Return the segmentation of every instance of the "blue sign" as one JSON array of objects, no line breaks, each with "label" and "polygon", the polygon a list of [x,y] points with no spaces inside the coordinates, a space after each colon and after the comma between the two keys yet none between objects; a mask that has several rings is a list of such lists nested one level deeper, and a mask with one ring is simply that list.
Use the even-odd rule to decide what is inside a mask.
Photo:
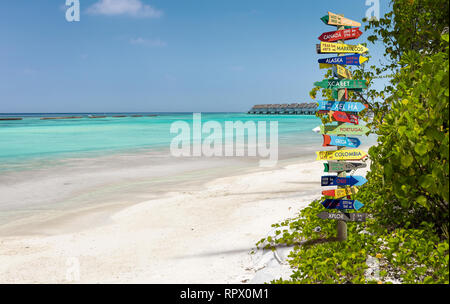
[{"label": "blue sign", "polygon": [[325,208],[330,209],[338,209],[342,210],[344,209],[348,210],[349,209],[354,210],[358,210],[364,206],[364,204],[363,204],[357,200],[342,200],[326,199],[326,200],[322,202],[322,204]]},{"label": "blue sign", "polygon": [[363,63],[368,59],[365,57],[363,57],[359,54],[354,54],[356,55],[351,55],[334,57],[321,59],[318,60],[319,63],[332,64],[349,65],[353,65],[360,66],[362,62]]},{"label": "blue sign", "polygon": [[355,112],[360,112],[366,109],[365,105],[359,102],[346,102],[340,101],[342,102],[334,101],[318,101],[319,105],[317,109],[317,110],[334,111]]},{"label": "blue sign", "polygon": [[331,146],[343,146],[348,147],[357,148],[359,147],[361,143],[359,139],[352,137],[335,136],[331,135],[323,135],[324,137],[324,145]]},{"label": "blue sign", "polygon": [[361,176],[337,177],[339,176],[322,176],[321,179],[321,186],[347,186],[345,185],[352,186],[360,186],[366,183],[367,181],[368,180]]}]

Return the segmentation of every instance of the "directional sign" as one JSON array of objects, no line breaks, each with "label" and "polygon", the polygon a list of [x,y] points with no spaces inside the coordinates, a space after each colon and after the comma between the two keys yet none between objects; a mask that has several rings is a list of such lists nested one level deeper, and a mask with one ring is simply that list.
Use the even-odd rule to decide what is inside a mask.
[{"label": "directional sign", "polygon": [[316,44],[316,50],[318,54],[327,53],[354,53],[361,54],[367,52],[368,52],[368,48],[360,44],[356,45],[351,45],[340,43],[321,42],[320,44]]},{"label": "directional sign", "polygon": [[364,206],[362,203],[357,200],[342,200],[326,199],[326,200],[322,202],[322,204],[325,208],[330,209],[337,209],[344,210],[342,209],[351,210],[358,210]]},{"label": "directional sign", "polygon": [[337,176],[322,176],[321,179],[321,186],[360,186],[366,183],[367,181],[364,177],[360,176],[339,177]]},{"label": "directional sign", "polygon": [[345,40],[356,39],[362,35],[362,32],[358,29],[360,28],[349,28],[351,29],[346,29],[342,30],[327,32],[322,34],[318,39],[324,42],[332,42],[340,40]]},{"label": "directional sign", "polygon": [[354,114],[352,114],[340,111],[333,111],[331,116],[335,121],[352,123],[356,125],[360,124],[359,123],[358,116]]},{"label": "directional sign", "polygon": [[349,102],[339,101],[341,102],[333,101],[318,101],[319,105],[317,109],[317,110],[334,111],[352,112],[356,112],[358,113],[366,109],[368,106],[365,105],[359,102]]},{"label": "directional sign", "polygon": [[333,64],[319,63],[319,68],[321,69],[332,68],[334,65]]},{"label": "directional sign", "polygon": [[366,81],[364,80],[339,79],[338,79],[325,79],[317,83],[316,81],[314,84],[315,86],[319,86],[326,89],[346,89],[344,88],[351,89],[365,89],[367,88]]},{"label": "directional sign", "polygon": [[341,122],[345,122],[352,123],[356,125],[360,124],[359,123],[359,120],[357,115],[344,112],[340,111],[333,111],[319,110],[318,113],[321,114],[328,114],[328,119],[329,117],[330,122],[336,121]]},{"label": "directional sign", "polygon": [[327,135],[323,135],[323,146],[337,146],[346,147],[357,148],[359,147],[361,143],[359,139],[350,137],[334,136]]},{"label": "directional sign", "polygon": [[321,125],[321,134],[336,135],[349,135],[360,136],[364,135],[370,131],[370,129],[365,126],[359,125],[355,125],[347,123],[343,123],[345,124],[337,125],[331,124],[325,125]]},{"label": "directional sign", "polygon": [[357,187],[353,186],[354,187],[348,187],[339,189],[327,190],[322,191],[322,195],[336,198],[340,198],[356,194],[359,190]]},{"label": "directional sign", "polygon": [[359,160],[363,159],[368,156],[367,153],[361,150],[357,149],[346,149],[348,150],[326,151],[322,151],[316,152],[317,156],[317,160]]},{"label": "directional sign", "polygon": [[367,167],[367,163],[347,162],[328,161],[328,163],[324,163],[324,172],[335,172],[337,173],[345,171],[348,172],[358,169]]},{"label": "directional sign", "polygon": [[340,99],[339,98],[339,90],[335,89],[332,89],[332,98],[336,100]]},{"label": "directional sign", "polygon": [[356,55],[350,55],[335,57],[320,59],[317,61],[321,64],[333,64],[350,65],[354,65],[359,66],[363,63],[369,59],[358,54],[354,54]]},{"label": "directional sign", "polygon": [[333,68],[333,72],[335,73],[336,77],[340,77],[339,76],[346,79],[351,79],[353,78],[351,72],[342,66],[340,65],[334,65]]},{"label": "directional sign", "polygon": [[[320,18],[324,23],[324,24],[328,25],[332,25],[330,24],[329,23],[329,15],[326,15]],[[346,26],[343,28],[348,29],[352,28],[352,26]]]},{"label": "directional sign", "polygon": [[365,222],[368,215],[367,213],[341,213],[343,212],[335,213],[324,212],[320,212],[317,216],[322,219],[330,219],[346,221]]},{"label": "directional sign", "polygon": [[362,25],[360,23],[349,19],[339,15],[329,12],[328,11],[328,18],[329,16],[328,24],[330,25],[345,26],[349,26],[358,27]]}]

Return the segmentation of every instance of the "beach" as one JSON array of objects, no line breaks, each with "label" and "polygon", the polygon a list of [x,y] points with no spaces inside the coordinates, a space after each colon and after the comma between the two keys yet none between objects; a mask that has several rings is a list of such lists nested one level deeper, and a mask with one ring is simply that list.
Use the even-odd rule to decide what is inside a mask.
[{"label": "beach", "polygon": [[[251,281],[255,274],[251,252],[255,247],[255,243],[269,232],[272,224],[296,215],[298,211],[320,196],[320,179],[322,162],[311,160],[283,165],[276,169],[218,178],[186,191],[171,191],[164,196],[130,205],[110,205],[73,211],[48,220],[31,222],[22,227],[21,235],[2,236],[0,250],[0,282],[5,283],[240,283]],[[74,260],[79,266],[79,280],[68,281],[67,274]]]},{"label": "beach", "polygon": [[[315,150],[322,150],[319,144],[309,144],[313,140],[320,142],[320,134],[315,134],[309,129],[307,137],[301,135],[296,144],[291,139],[299,134],[288,134],[280,148],[280,159],[274,168],[260,168],[258,157],[174,157],[164,148],[98,154],[88,157],[84,154],[45,161],[26,162],[17,170],[3,170],[0,181],[0,283],[261,283],[279,278],[281,271],[286,279],[291,272],[288,266],[275,267],[276,272],[257,276],[258,272],[274,259],[256,250],[255,243],[271,232],[273,224],[294,216],[312,201],[321,197],[320,177],[323,173],[323,162],[315,160]],[[359,170],[358,174],[364,174],[365,170]]]}]

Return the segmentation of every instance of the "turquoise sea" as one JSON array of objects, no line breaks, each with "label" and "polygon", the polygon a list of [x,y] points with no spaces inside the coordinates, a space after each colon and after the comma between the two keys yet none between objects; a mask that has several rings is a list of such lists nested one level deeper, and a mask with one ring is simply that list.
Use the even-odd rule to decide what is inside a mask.
[{"label": "turquoise sea", "polygon": [[[101,156],[113,153],[153,149],[168,149],[172,140],[177,134],[170,134],[170,127],[173,122],[181,120],[188,122],[192,127],[192,113],[68,113],[44,114],[0,114],[0,118],[5,117],[23,117],[23,120],[13,121],[0,121],[0,171],[27,169],[43,162],[49,162],[68,158]],[[209,121],[217,121],[223,126],[226,121],[278,121],[279,147],[298,146],[310,147],[314,149],[320,149],[322,141],[321,135],[311,130],[321,124],[320,120],[312,115],[299,116],[287,115],[254,115],[238,113],[202,113],[202,123]],[[60,117],[63,116],[84,116],[79,119],[49,120],[41,120],[42,117]],[[106,115],[106,118],[88,118],[88,115]],[[127,115],[127,117],[114,118],[113,115]],[[130,117],[135,114],[144,115],[143,117]],[[144,116],[154,114],[158,116]]]},{"label": "turquoise sea", "polygon": [[[172,139],[177,135],[169,133],[171,124],[176,121],[186,121],[192,128],[192,113],[91,113],[21,114],[0,114],[0,118],[5,117],[23,117],[23,120],[11,121],[0,121],[0,171],[5,171],[29,169],[44,163],[49,164],[54,160],[71,159],[69,158],[102,156],[115,153],[154,149],[162,150],[167,149],[167,154]],[[239,113],[202,113],[202,123],[209,121],[217,121],[224,127],[225,121],[255,121],[278,121],[278,143],[282,154],[284,148],[294,147],[309,151],[320,150],[322,145],[322,136],[311,130],[321,124],[320,120],[312,115],[254,115]],[[42,117],[60,117],[62,116],[80,116],[84,118],[74,119],[52,120],[41,120]],[[89,115],[106,116],[106,118],[89,118]],[[113,115],[127,115],[127,117],[113,117]],[[142,117],[131,117],[136,114],[143,115]],[[147,116],[151,114],[158,116]],[[267,133],[269,128],[267,123]]]}]

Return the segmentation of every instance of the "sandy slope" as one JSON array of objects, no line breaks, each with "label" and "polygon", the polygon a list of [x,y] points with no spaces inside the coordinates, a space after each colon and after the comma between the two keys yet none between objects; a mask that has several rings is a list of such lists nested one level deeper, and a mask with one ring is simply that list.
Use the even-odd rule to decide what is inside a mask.
[{"label": "sandy slope", "polygon": [[[125,208],[118,206],[99,207],[63,217],[45,224],[39,224],[37,235],[0,237],[0,283],[22,282],[31,283],[63,283],[77,277],[79,263],[79,282],[164,283],[238,283],[249,280],[255,273],[250,270],[252,261],[249,253],[256,242],[267,234],[271,224],[293,215],[312,200],[320,196],[320,177],[322,170],[322,162],[314,162],[288,165],[281,169],[216,179],[205,184],[203,189],[186,192],[172,192],[163,198],[147,201]],[[95,218],[102,219],[102,225],[93,228],[87,227]]]}]

